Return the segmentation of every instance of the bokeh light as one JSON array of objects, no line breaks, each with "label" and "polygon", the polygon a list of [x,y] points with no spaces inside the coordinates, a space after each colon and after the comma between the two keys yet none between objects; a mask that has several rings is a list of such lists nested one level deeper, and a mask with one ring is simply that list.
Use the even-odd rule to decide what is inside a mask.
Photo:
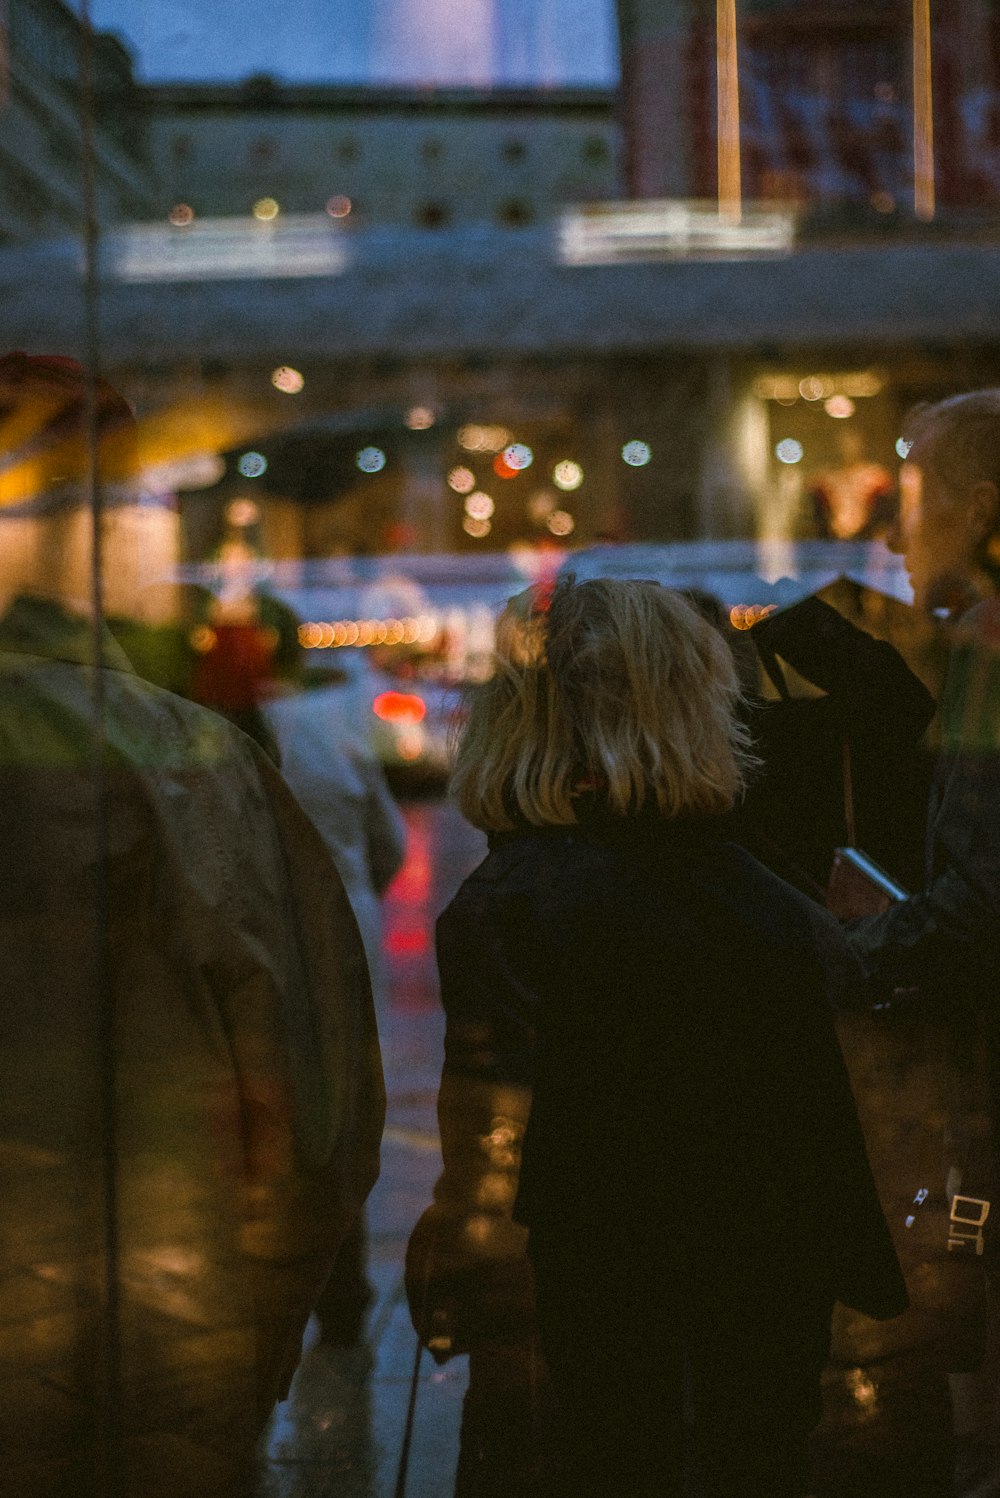
[{"label": "bokeh light", "polygon": [[468,496],[465,501],[464,508],[467,515],[478,520],[489,520],[495,512],[495,504],[491,496],[483,491],[476,491]]},{"label": "bokeh light", "polygon": [[553,481],[559,489],[567,492],[577,489],[583,481],[584,474],[581,466],[573,460],[564,460],[556,464],[553,473]]},{"label": "bokeh light", "polygon": [[286,366],[281,366],[272,371],[271,382],[279,391],[290,394],[297,394],[303,389],[305,381],[303,375],[296,369]]},{"label": "bokeh light", "polygon": [[467,467],[460,465],[451,469],[447,477],[447,483],[452,490],[459,494],[469,494],[475,487],[476,480],[474,473]]},{"label": "bokeh light", "polygon": [[624,444],[621,450],[622,459],[628,465],[634,467],[642,467],[649,463],[652,455],[650,446],[642,440],[630,440]]},{"label": "bokeh light", "polygon": [[476,539],[485,538],[491,531],[491,523],[489,519],[481,519],[470,516],[466,516],[463,520],[463,529],[467,534]]},{"label": "bokeh light", "polygon": [[226,508],[226,519],[231,525],[242,528],[256,524],[260,517],[260,511],[258,505],[251,499],[244,498],[232,501]]},{"label": "bokeh light", "polygon": [[835,394],[827,399],[824,403],[824,409],[829,416],[838,419],[847,419],[854,415],[856,409],[855,404],[848,396],[841,394]]},{"label": "bokeh light", "polygon": [[171,208],[168,217],[171,224],[178,227],[183,227],[192,223],[195,217],[194,209],[186,203],[178,203]]},{"label": "bokeh light", "polygon": [[471,469],[463,465],[459,465],[450,470],[447,477],[448,486],[455,492],[459,494],[469,494],[475,487],[476,481],[475,476]]},{"label": "bokeh light", "polygon": [[510,442],[510,433],[502,426],[469,423],[462,426],[457,435],[459,444],[467,451],[498,453]]},{"label": "bokeh light", "polygon": [[255,451],[248,451],[242,455],[238,461],[237,467],[241,475],[247,478],[254,478],[262,476],[267,470],[269,464],[263,454]]},{"label": "bokeh light", "polygon": [[516,471],[521,471],[527,468],[532,464],[534,456],[532,449],[524,443],[514,443],[504,448],[502,456],[508,467]]},{"label": "bokeh light", "polygon": [[325,205],[325,211],[331,218],[340,219],[348,217],[352,211],[353,203],[347,195],[338,195],[330,196]]},{"label": "bokeh light", "polygon": [[253,203],[252,214],[258,220],[264,222],[272,221],[279,215],[280,209],[278,202],[273,197],[264,197]]},{"label": "bokeh light", "polygon": [[387,690],[376,695],[372,703],[372,710],[381,720],[393,723],[419,723],[426,717],[427,709],[424,699],[415,693]]},{"label": "bokeh light", "polygon": [[731,626],[736,630],[745,631],[751,629],[756,624],[776,611],[778,604],[756,604],[754,605],[737,605],[730,609],[729,617]]},{"label": "bokeh light", "polygon": [[775,453],[780,462],[787,465],[799,464],[805,454],[801,443],[792,438],[785,438],[778,442],[775,448]]},{"label": "bokeh light", "polygon": [[895,445],[895,450],[898,456],[903,460],[907,459],[913,443],[900,436]]},{"label": "bokeh light", "polygon": [[509,480],[517,477],[519,470],[510,466],[507,462],[504,453],[499,453],[493,458],[492,465],[494,473],[500,478],[504,480]]},{"label": "bokeh light", "polygon": [[564,510],[555,510],[548,518],[546,524],[551,533],[558,537],[568,536],[575,528],[575,521],[572,515]]},{"label": "bokeh light", "polygon": [[827,383],[818,376],[810,376],[801,380],[799,386],[799,394],[808,401],[816,401],[822,399],[829,393]]},{"label": "bokeh light", "polygon": [[556,497],[548,490],[537,490],[529,499],[526,506],[527,513],[534,522],[542,524],[557,507]]},{"label": "bokeh light", "polygon": [[425,430],[430,428],[435,424],[436,415],[432,407],[424,405],[416,405],[408,409],[404,416],[404,423],[410,430]]},{"label": "bokeh light", "polygon": [[372,474],[379,472],[386,466],[387,459],[384,451],[376,446],[370,445],[358,451],[355,461],[358,469],[363,473]]},{"label": "bokeh light", "polygon": [[202,625],[193,629],[189,635],[189,639],[192,646],[198,654],[206,654],[212,651],[217,643],[217,634],[210,626]]}]

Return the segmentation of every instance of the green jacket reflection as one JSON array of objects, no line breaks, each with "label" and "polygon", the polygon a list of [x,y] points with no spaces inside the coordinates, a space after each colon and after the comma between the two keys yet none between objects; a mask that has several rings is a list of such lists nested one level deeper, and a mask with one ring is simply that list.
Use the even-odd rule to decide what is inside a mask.
[{"label": "green jacket reflection", "polygon": [[[112,1404],[126,1495],[250,1493],[253,1443],[274,1401],[286,1392],[310,1309],[329,1275],[337,1248],[376,1178],[385,1098],[363,946],[338,876],[318,837],[266,755],[226,720],[139,679],[109,635],[98,644],[92,626],[42,599],[20,598],[0,623],[0,975],[0,1141],[5,1209],[0,1220],[0,1316],[16,1333],[2,1342],[3,1414],[31,1438],[0,1439],[15,1468],[14,1491],[89,1493],[102,1414]],[[116,1330],[121,1367],[108,1388],[106,1356]],[[53,1415],[52,1388],[65,1394]]]}]

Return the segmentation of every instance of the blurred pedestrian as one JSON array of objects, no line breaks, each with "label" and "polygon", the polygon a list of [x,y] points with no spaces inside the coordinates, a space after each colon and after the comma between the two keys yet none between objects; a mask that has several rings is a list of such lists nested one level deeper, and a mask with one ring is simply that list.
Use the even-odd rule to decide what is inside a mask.
[{"label": "blurred pedestrian", "polygon": [[40,1498],[116,1493],[122,1498],[248,1498],[255,1486],[255,1442],[297,1365],[305,1320],[376,1176],[385,1099],[363,947],[341,881],[318,836],[266,755],[225,719],[140,679],[88,603],[64,579],[87,574],[86,475],[93,465],[114,502],[125,502],[136,432],[127,404],[105,383],[95,387],[97,448],[87,441],[87,376],[73,361],[12,355],[0,362],[0,391],[9,426],[26,444],[40,487],[32,512],[43,566],[0,620],[0,983],[0,1143],[5,1211],[0,1219],[0,1316],[2,1320],[0,1438],[10,1490]]},{"label": "blurred pedestrian", "polygon": [[891,517],[892,477],[884,465],[867,457],[863,434],[851,425],[836,431],[837,461],[814,476],[811,495],[816,533],[822,538],[837,540],[860,540],[883,534]]},{"label": "blurred pedestrian", "polygon": [[884,1002],[917,994],[949,1027],[954,1051],[964,1058],[962,1095],[952,1098],[946,1146],[950,1216],[946,1249],[951,1258],[978,1260],[989,1272],[991,1305],[979,1369],[965,1365],[952,1378],[960,1464],[958,1494],[1000,1495],[1000,1317],[998,1306],[996,1231],[1000,1102],[1000,1007],[997,1003],[997,954],[1000,949],[1000,389],[973,392],[917,409],[907,423],[908,454],[901,472],[901,510],[889,544],[903,555],[917,606],[948,620],[952,649],[940,707],[940,753],[928,809],[926,883],[921,893],[853,926],[850,940],[866,972],[868,997]]},{"label": "blurred pedestrian", "polygon": [[[377,1013],[385,1011],[389,997],[383,942],[381,898],[404,863],[406,826],[373,751],[368,728],[345,689],[346,678],[334,668],[326,672],[323,680],[305,685],[298,657],[290,656],[280,686],[265,698],[261,712],[279,751],[282,775],[321,836],[339,872],[364,943]],[[359,1340],[373,1292],[367,1278],[365,1220],[360,1215],[339,1252],[335,1270],[315,1308],[322,1340],[333,1345],[351,1346]]]},{"label": "blurred pedestrian", "polygon": [[438,951],[448,1035],[439,1109],[446,1171],[410,1248],[411,1306],[431,1350],[470,1346],[470,1396],[475,1390],[476,1339],[513,1313],[528,1334],[531,1276],[515,1273],[510,1239],[492,1231],[509,1210],[526,1231],[541,1342],[555,1400],[542,1445],[548,1475],[535,1491],[584,1498],[682,1494],[685,1470],[695,1468],[710,1498],[803,1498],[808,1485],[807,1438],[819,1415],[819,1386],[836,1298],[879,1317],[899,1313],[906,1296],[871,1177],[827,1002],[847,954],[834,922],[725,838],[723,820],[739,793],[750,762],[733,659],[720,635],[676,594],[655,584],[562,579],[542,608],[532,592],[511,602],[500,622],[495,676],[477,693],[457,756],[453,786],[465,816],[490,834],[491,852],[439,920]]}]

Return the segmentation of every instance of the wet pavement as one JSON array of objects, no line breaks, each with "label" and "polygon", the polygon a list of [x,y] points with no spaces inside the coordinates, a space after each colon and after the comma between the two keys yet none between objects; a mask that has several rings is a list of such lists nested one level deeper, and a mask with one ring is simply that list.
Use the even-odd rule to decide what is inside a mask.
[{"label": "wet pavement", "polygon": [[[376,1292],[363,1345],[343,1350],[321,1344],[315,1319],[310,1323],[306,1350],[287,1402],[278,1408],[269,1430],[259,1489],[260,1498],[394,1498],[416,1345],[405,1303],[402,1268],[408,1233],[428,1201],[440,1167],[435,1116],[443,1034],[433,957],[433,920],[460,881],[484,854],[484,841],[445,804],[426,800],[404,806],[410,838],[407,863],[391,889],[386,909],[386,942],[391,972],[391,998],[381,1028],[389,1102],[382,1175],[369,1203],[370,1277]],[[833,1360],[824,1376],[824,1415],[814,1440],[815,1498],[952,1498],[951,1406],[945,1377],[916,1322],[909,1335],[838,1313]],[[421,1362],[406,1498],[449,1498],[457,1459],[459,1418],[466,1377],[464,1358],[438,1369],[426,1354]],[[1000,1487],[987,1478],[965,1490],[976,1498],[996,1498]]]},{"label": "wet pavement", "polygon": [[[390,1007],[379,1018],[388,1100],[381,1175],[368,1204],[369,1276],[376,1294],[364,1344],[344,1350],[322,1344],[314,1317],[307,1332],[306,1351],[287,1401],[278,1407],[268,1431],[259,1498],[394,1498],[416,1348],[403,1289],[403,1265],[408,1234],[429,1200],[440,1166],[435,1107],[442,1060],[443,1021],[438,1000],[433,947],[434,918],[466,875],[485,855],[485,839],[442,802],[416,801],[403,806],[408,832],[407,859],[386,897],[385,938],[390,977]],[[467,1376],[464,1358],[438,1369],[426,1353],[421,1361],[406,1498],[445,1498],[450,1492],[458,1451],[458,1426]]]}]

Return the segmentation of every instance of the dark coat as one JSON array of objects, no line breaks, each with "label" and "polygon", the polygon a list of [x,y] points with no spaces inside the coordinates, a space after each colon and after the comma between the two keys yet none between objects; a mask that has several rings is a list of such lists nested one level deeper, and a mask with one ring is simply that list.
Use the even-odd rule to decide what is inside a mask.
[{"label": "dark coat", "polygon": [[920,742],[935,712],[934,699],[893,646],[866,633],[821,599],[810,597],[756,624],[750,636],[766,666],[782,681],[773,664],[777,656],[825,694],[819,697],[790,697],[753,704],[749,723],[763,768],[751,784],[734,818],[732,835],[771,869],[820,899],[829,877],[834,849],[850,841],[845,805],[844,746],[849,748],[857,843],[908,889],[921,883],[925,812],[930,783],[930,758]]},{"label": "dark coat", "polygon": [[[653,814],[630,819],[594,816],[579,827],[536,830],[501,838],[438,921],[438,954],[447,1031],[440,1115],[446,1169],[411,1262],[411,1297],[423,1267],[425,1306],[442,1304],[426,1252],[434,1234],[437,1268],[458,1294],[462,1263],[487,1279],[498,1269],[497,1315],[518,1244],[503,1223],[522,1125],[530,1110],[514,1215],[540,1240],[586,1244],[637,1273],[669,1274],[711,1303],[745,1296],[772,1303],[777,1315],[792,1303],[829,1295],[881,1318],[905,1308],[905,1290],[871,1178],[851,1093],[833,1031],[826,992],[846,954],[835,923],[706,823],[673,824]],[[500,1232],[490,1239],[491,1212]]]},{"label": "dark coat", "polygon": [[990,1030],[994,1055],[1000,1058],[1000,1012],[996,1003],[997,952],[1000,941],[1000,597],[977,604],[954,628],[953,646],[941,704],[941,747],[928,809],[925,878],[922,892],[857,925],[851,932],[851,943],[866,972],[872,997],[887,998],[895,987],[919,987],[940,1002],[945,1010],[960,1017],[965,1004],[981,1011]]},{"label": "dark coat", "polygon": [[[0,1316],[10,1331],[0,1361],[5,1390],[5,1455],[25,1462],[8,1491],[63,1494],[90,1491],[101,1388],[99,1267],[107,1242],[104,1166],[114,1151],[122,1394],[115,1414],[122,1451],[143,1475],[122,1490],[148,1497],[208,1490],[228,1460],[235,1467],[227,1493],[250,1492],[254,1438],[297,1363],[305,1322],[332,1269],[336,1252],[376,1178],[385,1099],[363,945],[339,877],[318,836],[264,752],[224,719],[141,680],[109,636],[95,671],[92,627],[42,599],[20,598],[0,623],[0,1141],[6,1209],[0,1234]],[[102,906],[94,755],[95,685],[99,674],[103,697],[107,912]],[[99,1080],[102,1055],[114,1062],[115,1136],[108,1141]],[[39,1294],[26,1297],[17,1287],[37,1265]],[[72,1391],[53,1407],[51,1388]]]}]

